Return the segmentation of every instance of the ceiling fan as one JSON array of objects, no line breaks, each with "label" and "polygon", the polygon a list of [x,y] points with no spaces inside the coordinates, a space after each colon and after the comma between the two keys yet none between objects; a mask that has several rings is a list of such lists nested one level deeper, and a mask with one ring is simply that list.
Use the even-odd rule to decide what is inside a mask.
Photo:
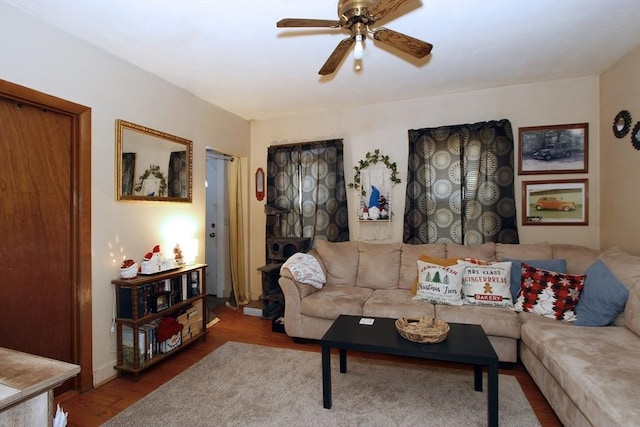
[{"label": "ceiling fan", "polygon": [[320,75],[332,74],[347,54],[354,43],[354,58],[356,62],[356,70],[360,70],[360,62],[363,56],[363,41],[368,35],[379,41],[417,58],[428,56],[433,47],[431,44],[392,30],[382,27],[370,29],[375,23],[411,0],[338,0],[338,20],[284,18],[276,23],[278,28],[318,27],[339,28],[351,32],[350,36],[340,42],[319,71]]}]

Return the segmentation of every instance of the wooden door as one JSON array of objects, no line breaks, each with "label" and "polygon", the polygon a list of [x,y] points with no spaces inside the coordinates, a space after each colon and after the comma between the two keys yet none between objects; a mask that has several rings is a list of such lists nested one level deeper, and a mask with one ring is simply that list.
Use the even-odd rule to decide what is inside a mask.
[{"label": "wooden door", "polygon": [[[0,96],[0,243],[0,302],[0,346],[77,364],[86,370],[85,342],[80,337],[79,323],[84,316],[79,309],[82,303],[78,298],[82,287],[78,278],[87,276],[81,249],[87,242],[80,244],[78,239],[91,238],[79,232],[81,222],[78,207],[79,184],[78,180],[77,117],[66,112],[16,98]],[[75,381],[56,391],[70,388],[85,388]],[[89,332],[89,357],[92,352]],[[90,280],[88,298],[90,303]]]}]

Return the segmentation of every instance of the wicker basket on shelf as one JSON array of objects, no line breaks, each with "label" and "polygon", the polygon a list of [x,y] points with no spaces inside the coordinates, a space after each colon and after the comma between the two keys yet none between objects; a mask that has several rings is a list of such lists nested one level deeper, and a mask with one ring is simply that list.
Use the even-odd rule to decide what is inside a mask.
[{"label": "wicker basket on shelf", "polygon": [[434,344],[444,341],[447,337],[450,327],[446,322],[440,319],[428,317],[410,318],[403,317],[396,320],[395,324],[396,328],[401,336],[406,339],[413,342]]}]

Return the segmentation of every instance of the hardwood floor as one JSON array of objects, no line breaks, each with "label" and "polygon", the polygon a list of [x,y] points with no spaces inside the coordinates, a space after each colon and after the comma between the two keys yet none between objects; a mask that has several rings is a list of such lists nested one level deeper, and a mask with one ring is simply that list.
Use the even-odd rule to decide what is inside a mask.
[{"label": "hardwood floor", "polygon": [[[241,310],[233,310],[222,305],[213,311],[221,321],[210,328],[206,341],[195,342],[190,347],[144,372],[140,375],[140,379],[136,382],[129,376],[118,377],[91,391],[81,394],[68,392],[56,397],[56,403],[60,403],[64,411],[68,413],[68,427],[91,427],[100,425],[140,399],[228,341],[232,341],[309,351],[320,352],[319,344],[298,344],[285,334],[271,332],[271,322],[255,317],[243,315]],[[512,368],[500,369],[500,373],[516,377],[543,427],[554,427],[562,425],[526,371],[519,363]],[[360,354],[357,356],[395,359],[392,357]],[[416,363],[430,363],[436,365],[443,365],[437,362],[416,361]]]}]

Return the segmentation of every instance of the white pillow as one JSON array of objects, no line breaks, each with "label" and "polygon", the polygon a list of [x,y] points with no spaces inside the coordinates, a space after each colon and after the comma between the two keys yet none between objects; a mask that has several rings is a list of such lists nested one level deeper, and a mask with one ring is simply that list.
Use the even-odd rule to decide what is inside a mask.
[{"label": "white pillow", "polygon": [[289,257],[281,267],[281,270],[287,268],[290,272],[294,279],[298,282],[311,285],[311,286],[320,290],[326,282],[326,277],[317,259],[313,255],[298,252]]},{"label": "white pillow", "polygon": [[510,286],[511,262],[496,262],[489,265],[474,265],[462,262],[465,267],[462,279],[463,304],[504,307],[514,308]]},{"label": "white pillow", "polygon": [[451,266],[442,266],[422,261],[417,261],[418,271],[418,283],[416,295],[413,299],[424,300],[436,304],[440,304],[458,306],[463,304],[462,297],[462,280],[463,272],[466,266],[459,264]]}]

